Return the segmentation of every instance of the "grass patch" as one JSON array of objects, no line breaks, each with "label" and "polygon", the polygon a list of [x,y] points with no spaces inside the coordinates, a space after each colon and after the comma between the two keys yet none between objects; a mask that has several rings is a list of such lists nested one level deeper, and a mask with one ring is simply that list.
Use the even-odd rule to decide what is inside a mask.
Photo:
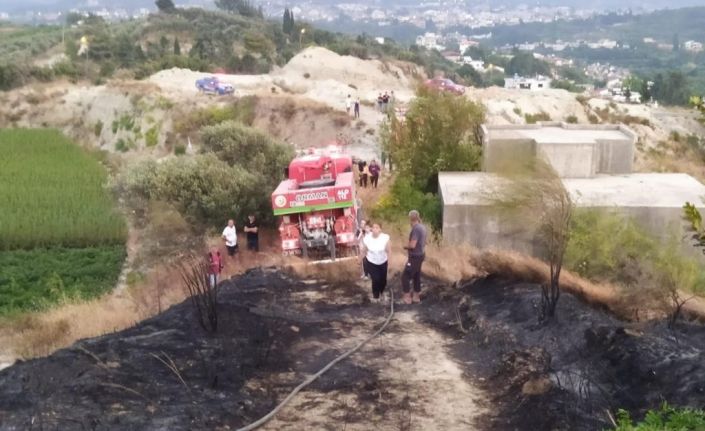
[{"label": "grass patch", "polygon": [[105,168],[93,158],[56,130],[42,129],[7,129],[0,132],[0,202],[0,250],[54,246],[75,247],[123,244],[126,237],[126,225],[120,214],[115,211],[112,199],[104,187],[108,177]]},{"label": "grass patch", "polygon": [[549,114],[543,111],[541,111],[541,112],[533,114],[525,113],[524,116],[526,124],[536,124],[537,122],[550,121],[551,121],[551,118]]},{"label": "grass patch", "polygon": [[110,246],[83,248],[58,248],[23,250],[0,251],[0,316],[20,312],[41,310],[58,303],[94,298],[108,292],[117,282],[126,253],[123,244]]}]

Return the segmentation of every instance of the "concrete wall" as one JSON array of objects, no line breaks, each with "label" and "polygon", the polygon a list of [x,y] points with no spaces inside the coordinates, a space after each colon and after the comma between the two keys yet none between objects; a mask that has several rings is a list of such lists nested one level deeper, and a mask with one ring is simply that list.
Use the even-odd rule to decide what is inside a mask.
[{"label": "concrete wall", "polygon": [[[482,126],[483,142],[483,172],[497,172],[505,157],[520,158],[544,154],[561,178],[587,178],[600,174],[626,174],[632,172],[636,134],[623,125],[579,125],[556,122],[541,122],[537,124],[525,125]],[[565,129],[567,135],[572,132],[615,131],[622,135],[622,139],[603,139],[597,138],[593,141],[572,141],[569,137],[564,141],[538,141],[521,135],[521,130],[539,131],[544,127]],[[505,131],[509,132],[516,131],[516,135],[490,139],[491,130]]]},{"label": "concrete wall", "polygon": [[595,176],[597,172],[598,160],[599,156],[598,149],[596,144],[577,143],[573,144],[559,143],[542,143],[537,145],[538,154],[542,154],[551,165],[560,178],[589,178]]},{"label": "concrete wall", "polygon": [[[544,251],[534,231],[528,229],[526,221],[501,215],[500,211],[493,207],[485,205],[448,205],[443,208],[443,240],[449,244],[469,244],[479,249],[500,249],[516,251],[539,258],[543,257]],[[675,239],[681,240],[682,250],[693,257],[705,260],[699,249],[692,246],[686,225],[682,220],[682,212],[681,208],[655,207],[602,207],[597,209],[612,212],[632,219],[658,239],[666,243]],[[524,214],[524,220],[530,218],[532,214]]]},{"label": "concrete wall", "polygon": [[511,139],[503,140],[497,139],[492,141],[492,145],[483,143],[482,164],[483,171],[488,172],[497,172],[501,170],[503,163],[507,162],[508,157],[519,160],[536,156],[536,145],[534,141],[529,139]]},{"label": "concrete wall", "polygon": [[634,145],[630,142],[611,140],[598,140],[598,163],[596,173],[615,174],[627,174],[632,172],[634,157]]}]

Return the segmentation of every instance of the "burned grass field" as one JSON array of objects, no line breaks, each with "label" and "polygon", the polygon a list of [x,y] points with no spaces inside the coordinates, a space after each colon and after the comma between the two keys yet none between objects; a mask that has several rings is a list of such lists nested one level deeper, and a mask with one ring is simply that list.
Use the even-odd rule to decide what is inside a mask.
[{"label": "burned grass field", "polygon": [[629,410],[633,417],[642,417],[648,409],[658,409],[663,402],[676,406],[705,407],[705,327],[699,324],[682,322],[670,330],[666,321],[639,323],[621,321],[605,311],[591,307],[570,294],[563,294],[558,306],[556,320],[547,324],[539,324],[537,318],[540,301],[540,289],[537,285],[489,277],[460,286],[451,296],[457,305],[455,322],[438,318],[449,306],[449,292],[445,289],[445,296],[431,292],[426,298],[423,315],[426,322],[457,339],[450,347],[453,358],[467,365],[465,371],[488,393],[488,403],[494,407],[478,421],[481,429],[504,430],[584,430],[609,429],[613,426],[611,417],[619,409]]},{"label": "burned grass field", "polygon": [[[435,429],[462,430],[590,430],[610,428],[608,413],[624,407],[636,416],[664,402],[701,408],[705,402],[705,328],[686,322],[671,330],[660,323],[625,323],[566,294],[559,303],[556,322],[539,326],[536,316],[540,292],[536,285],[490,277],[453,285],[425,278],[422,306],[399,306],[387,331],[309,386],[262,429],[269,430],[417,430]],[[294,386],[376,330],[384,319],[387,308],[367,301],[367,284],[339,279],[303,278],[274,269],[256,269],[226,281],[219,287],[218,330],[210,334],[198,325],[191,304],[187,301],[125,331],[85,340],[44,358],[21,362],[0,372],[0,429],[94,430],[209,430],[232,429],[249,424],[272,409]],[[398,278],[390,281],[398,289]]]}]

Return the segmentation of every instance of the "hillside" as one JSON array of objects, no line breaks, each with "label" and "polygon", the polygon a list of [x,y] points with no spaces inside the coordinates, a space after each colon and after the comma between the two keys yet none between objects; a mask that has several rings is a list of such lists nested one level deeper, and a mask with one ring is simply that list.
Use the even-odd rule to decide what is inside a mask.
[{"label": "hillside", "polygon": [[[46,126],[58,128],[81,142],[112,152],[123,151],[128,156],[145,151],[158,156],[167,155],[177,145],[185,145],[188,138],[197,141],[197,135],[177,134],[176,127],[202,108],[227,106],[251,95],[256,100],[253,121],[254,125],[275,136],[302,147],[320,145],[342,135],[361,157],[378,157],[375,140],[377,126],[383,116],[372,107],[379,92],[394,91],[399,102],[412,98],[417,79],[425,75],[416,65],[400,62],[386,62],[339,55],[322,48],[308,48],[283,67],[263,75],[219,75],[222,80],[236,86],[236,96],[215,97],[199,94],[194,85],[195,80],[209,75],[185,69],[162,70],[143,81],[128,79],[113,79],[103,85],[89,86],[62,81],[35,85],[0,94],[0,127],[17,126],[29,127]],[[344,113],[345,99],[348,94],[362,99],[361,120],[354,121]],[[147,142],[146,136],[150,129],[157,139]]]}]

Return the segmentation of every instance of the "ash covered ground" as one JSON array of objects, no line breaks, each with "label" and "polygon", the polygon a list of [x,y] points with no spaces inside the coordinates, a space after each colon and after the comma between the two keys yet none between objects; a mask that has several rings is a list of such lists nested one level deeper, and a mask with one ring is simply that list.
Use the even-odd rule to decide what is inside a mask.
[{"label": "ash covered ground", "polygon": [[[637,415],[666,401],[674,405],[705,406],[705,327],[684,322],[672,331],[660,323],[626,323],[565,293],[560,300],[556,322],[540,326],[535,319],[540,293],[536,285],[491,277],[453,286],[426,279],[422,306],[399,305],[394,320],[383,334],[306,389],[264,429],[397,430],[467,429],[494,430],[593,430],[609,427],[606,411],[624,407]],[[386,307],[368,302],[365,283],[298,279],[276,269],[258,269],[220,284],[219,332],[208,335],[196,322],[190,302],[185,302],[128,330],[83,341],[44,358],[22,362],[0,372],[0,430],[233,430],[265,414],[304,378],[376,330],[385,318]]]}]

